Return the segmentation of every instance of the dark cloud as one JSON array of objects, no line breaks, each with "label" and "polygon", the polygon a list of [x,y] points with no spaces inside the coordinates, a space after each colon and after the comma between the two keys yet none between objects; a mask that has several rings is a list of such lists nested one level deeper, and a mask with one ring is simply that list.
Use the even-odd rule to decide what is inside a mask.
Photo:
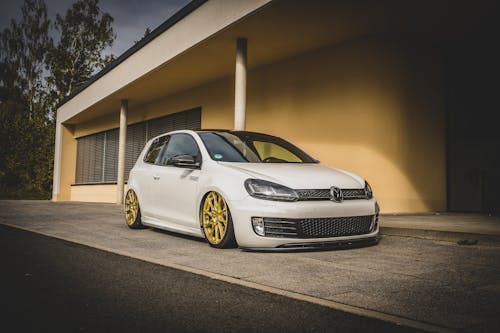
[{"label": "dark cloud", "polygon": [[113,26],[117,35],[117,38],[113,47],[113,52],[117,55],[121,54],[127,49],[132,46],[134,42],[142,38],[147,27],[152,30],[162,23],[190,1],[188,0],[171,0],[167,1],[161,0],[143,0],[139,1],[107,0],[101,0],[101,8],[105,11],[111,14],[114,18],[114,22]]},{"label": "dark cloud", "polygon": [[[148,27],[152,30],[162,23],[190,1],[191,0],[135,0],[131,1],[115,0],[100,0],[100,6],[102,10],[109,13],[114,19],[113,27],[117,37],[113,46],[110,52],[118,56],[143,37],[145,31]],[[22,1],[10,1],[0,0],[0,30],[8,26],[11,19],[19,19],[21,15],[21,9]],[[56,13],[63,14],[75,1],[61,0],[45,0],[50,18],[53,20]]]}]

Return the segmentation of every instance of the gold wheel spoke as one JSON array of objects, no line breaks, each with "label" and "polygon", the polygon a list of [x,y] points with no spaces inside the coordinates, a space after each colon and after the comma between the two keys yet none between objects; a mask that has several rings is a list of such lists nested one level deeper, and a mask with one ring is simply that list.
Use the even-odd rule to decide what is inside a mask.
[{"label": "gold wheel spoke", "polygon": [[228,223],[228,207],[223,197],[219,194],[215,192],[210,192],[206,197],[204,202],[201,216],[203,229],[207,239],[211,244],[216,245],[223,241],[226,234]]},{"label": "gold wheel spoke", "polygon": [[216,226],[215,225],[214,232],[214,240],[217,242],[219,239],[218,234],[218,230]]},{"label": "gold wheel spoke", "polygon": [[224,231],[225,231],[222,224],[220,222],[217,226],[218,228],[220,237],[223,238],[225,233]]},{"label": "gold wheel spoke", "polygon": [[126,220],[129,225],[132,225],[135,221],[138,215],[139,206],[138,203],[137,197],[133,191],[134,190],[130,190],[127,194],[125,198],[125,206]]}]

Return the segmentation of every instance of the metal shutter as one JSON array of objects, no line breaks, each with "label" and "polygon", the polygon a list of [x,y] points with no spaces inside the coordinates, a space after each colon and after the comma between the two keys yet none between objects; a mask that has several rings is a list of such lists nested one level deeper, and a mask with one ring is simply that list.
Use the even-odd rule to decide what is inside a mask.
[{"label": "metal shutter", "polygon": [[126,153],[125,164],[125,180],[128,180],[129,173],[132,168],[145,145],[147,136],[146,134],[147,127],[146,122],[129,125],[127,128]]},{"label": "metal shutter", "polygon": [[161,134],[169,132],[174,130],[173,122],[169,121],[168,118],[169,116],[165,117],[163,117],[155,119],[149,121],[148,126],[148,140],[152,138]]},{"label": "metal shutter", "polygon": [[77,140],[77,154],[76,167],[75,182],[76,184],[81,183],[83,183],[84,173],[85,173],[84,169],[85,153],[87,141],[82,138],[78,139]]},{"label": "metal shutter", "polygon": [[105,156],[104,165],[104,177],[103,182],[117,182],[118,153],[119,129],[115,129],[106,132]]},{"label": "metal shutter", "polygon": [[200,130],[201,128],[201,108],[196,108],[185,112],[187,113],[186,114],[186,129],[196,130]]},{"label": "metal shutter", "polygon": [[159,118],[153,119],[148,122],[148,139],[152,138],[158,135],[169,132],[175,130],[187,129],[196,130],[201,129],[201,108],[196,108],[189,110],[185,111],[176,113]]},{"label": "metal shutter", "polygon": [[[117,182],[119,134],[119,128],[83,137],[77,139],[77,157],[75,181],[76,184],[101,183]],[[158,135],[175,130],[186,129],[196,130],[201,128],[201,108],[193,109],[173,114],[128,126],[127,133],[125,171],[125,180],[128,180],[129,173],[141,152],[147,140]]]},{"label": "metal shutter", "polygon": [[104,140],[104,132],[76,139],[77,140],[77,163],[76,168],[75,183],[79,184],[86,183],[97,183],[102,182],[103,164]]}]

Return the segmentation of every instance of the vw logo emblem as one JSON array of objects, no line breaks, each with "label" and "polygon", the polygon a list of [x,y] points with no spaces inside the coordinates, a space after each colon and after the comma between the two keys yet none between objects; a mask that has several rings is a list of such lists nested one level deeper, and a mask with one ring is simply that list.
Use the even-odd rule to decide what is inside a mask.
[{"label": "vw logo emblem", "polygon": [[343,200],[343,194],[341,189],[337,187],[334,186],[330,188],[330,200],[337,202],[342,202]]}]

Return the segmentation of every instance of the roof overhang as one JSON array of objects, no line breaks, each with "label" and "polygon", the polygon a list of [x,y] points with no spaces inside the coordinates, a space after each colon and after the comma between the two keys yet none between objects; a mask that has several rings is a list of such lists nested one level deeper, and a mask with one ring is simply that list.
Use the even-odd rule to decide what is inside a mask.
[{"label": "roof overhang", "polygon": [[[80,113],[95,107],[97,112],[106,109],[106,98],[118,95],[118,99],[123,97],[134,99],[123,93],[118,93],[131,84],[158,70],[175,58],[237,21],[265,5],[272,0],[235,1],[227,0],[212,0],[203,3],[197,8],[147,44],[125,59],[117,66],[98,79],[60,106],[58,110],[58,122],[78,121]],[[118,106],[114,105],[111,109],[116,110]],[[85,115],[80,116],[84,118],[89,118]]]},{"label": "roof overhang", "polygon": [[449,1],[434,2],[389,0],[335,1],[269,0],[237,1],[230,0],[197,1],[197,6],[163,32],[120,62],[58,108],[58,122],[75,124],[113,113],[118,114],[121,99],[127,99],[131,108],[216,80],[234,75],[236,44],[237,37],[246,37],[248,41],[248,68],[254,68],[328,45],[337,44],[347,40],[372,36],[397,37],[409,35],[435,39],[450,38],[472,34],[477,30],[481,31],[494,30],[489,27],[494,20],[494,1],[479,1],[466,5],[461,2]]}]

